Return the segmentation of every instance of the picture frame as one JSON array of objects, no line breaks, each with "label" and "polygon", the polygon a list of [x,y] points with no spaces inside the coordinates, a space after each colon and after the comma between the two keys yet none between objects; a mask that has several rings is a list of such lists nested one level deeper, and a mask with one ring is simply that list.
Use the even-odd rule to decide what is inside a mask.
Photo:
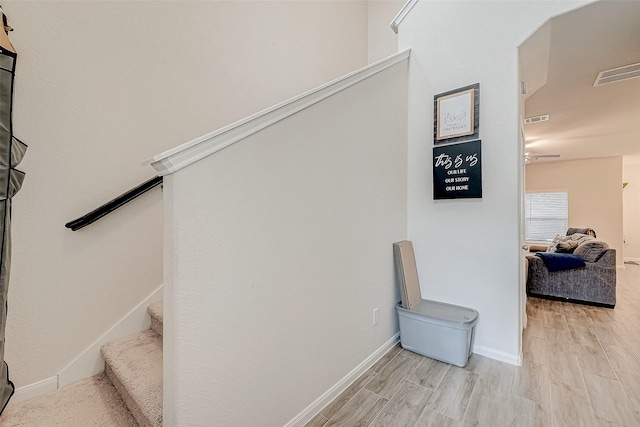
[{"label": "picture frame", "polygon": [[439,94],[434,96],[434,145],[478,139],[479,137],[479,83],[467,86]]},{"label": "picture frame", "polygon": [[460,143],[437,146],[433,146],[433,190],[434,200],[482,198],[482,172],[481,139]]}]

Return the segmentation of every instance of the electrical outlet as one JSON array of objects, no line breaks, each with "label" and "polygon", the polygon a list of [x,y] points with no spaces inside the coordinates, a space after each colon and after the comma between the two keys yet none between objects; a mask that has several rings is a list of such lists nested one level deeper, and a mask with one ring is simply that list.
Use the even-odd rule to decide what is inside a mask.
[{"label": "electrical outlet", "polygon": [[373,311],[373,320],[372,324],[374,325],[378,324],[379,320],[379,308],[374,308]]}]

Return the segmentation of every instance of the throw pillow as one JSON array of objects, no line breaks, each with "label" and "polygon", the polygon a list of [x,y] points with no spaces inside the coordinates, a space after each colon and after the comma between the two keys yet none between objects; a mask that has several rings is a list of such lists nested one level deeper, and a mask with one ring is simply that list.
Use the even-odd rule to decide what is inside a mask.
[{"label": "throw pillow", "polygon": [[574,250],[574,254],[582,257],[587,262],[596,262],[603,254],[605,250],[609,248],[608,243],[598,240],[587,240],[582,243]]},{"label": "throw pillow", "polygon": [[590,240],[595,239],[591,236],[586,234],[578,233],[574,233],[574,234],[566,236],[564,236],[564,239],[568,241],[579,241]]},{"label": "throw pillow", "polygon": [[593,240],[593,237],[585,234],[575,233],[570,235],[562,237],[560,241],[558,242],[556,251],[562,253],[573,253],[576,248],[582,243],[587,240]]},{"label": "throw pillow", "polygon": [[553,253],[557,251],[557,246],[560,241],[562,241],[563,236],[559,235],[556,235],[556,236],[549,245],[546,252],[548,252]]},{"label": "throw pillow", "polygon": [[589,235],[595,238],[596,234],[594,230],[590,228],[583,228],[569,227],[566,234],[568,236],[577,233]]},{"label": "throw pillow", "polygon": [[579,244],[579,242],[574,240],[575,241],[568,241],[558,242],[556,252],[561,253],[571,253],[576,249]]}]

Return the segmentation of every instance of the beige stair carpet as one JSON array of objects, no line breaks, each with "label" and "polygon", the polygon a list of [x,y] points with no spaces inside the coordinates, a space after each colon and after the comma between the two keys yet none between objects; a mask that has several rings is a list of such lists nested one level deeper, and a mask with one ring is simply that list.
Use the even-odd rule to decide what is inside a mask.
[{"label": "beige stair carpet", "polygon": [[148,310],[151,317],[151,329],[112,341],[101,348],[101,352],[105,360],[105,372],[101,374],[67,386],[55,391],[21,402],[11,401],[3,414],[1,426],[48,427],[66,426],[71,427],[99,426],[118,427],[141,426],[162,427],[162,301],[149,305]]},{"label": "beige stair carpet", "polygon": [[126,407],[123,400],[104,373],[87,379],[71,384],[60,389],[20,402],[11,401],[2,415],[1,427],[87,427],[91,426],[128,427],[138,426],[130,411]]},{"label": "beige stair carpet", "polygon": [[119,339],[104,345],[101,350],[103,356],[105,360],[105,372],[120,394],[140,426],[162,427],[162,337],[152,330],[147,330],[140,333]]}]

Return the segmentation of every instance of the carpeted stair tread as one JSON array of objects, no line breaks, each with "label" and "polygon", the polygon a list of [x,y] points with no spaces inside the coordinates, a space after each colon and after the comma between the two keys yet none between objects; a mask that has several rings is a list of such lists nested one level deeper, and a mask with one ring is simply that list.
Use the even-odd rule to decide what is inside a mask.
[{"label": "carpeted stair tread", "polygon": [[157,333],[162,336],[163,334],[163,302],[159,301],[151,304],[147,307],[147,311],[151,318],[151,329]]},{"label": "carpeted stair tread", "polygon": [[106,344],[100,349],[105,360],[105,372],[114,385],[133,414],[140,426],[162,426],[162,337],[150,329],[145,331],[116,340]]},{"label": "carpeted stair tread", "polygon": [[104,373],[103,373],[30,399],[16,402],[12,401],[7,407],[2,415],[2,427],[56,427],[60,426],[69,427],[102,426],[134,427],[138,425],[119,394]]}]

